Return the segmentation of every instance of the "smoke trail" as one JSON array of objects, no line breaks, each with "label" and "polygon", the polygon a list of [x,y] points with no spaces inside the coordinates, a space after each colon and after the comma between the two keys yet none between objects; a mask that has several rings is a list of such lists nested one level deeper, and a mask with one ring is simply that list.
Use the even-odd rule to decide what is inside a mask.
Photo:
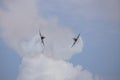
[{"label": "smoke trail", "polygon": [[[71,63],[65,62],[64,59],[69,59],[73,55],[81,52],[83,45],[81,37],[79,39],[76,45],[72,48],[71,47],[73,43],[73,42],[72,38],[76,36],[75,35],[72,30],[63,27],[59,24],[59,20],[55,18],[49,19],[45,19],[37,15],[41,15],[37,13],[38,6],[36,5],[37,1],[37,0],[17,0],[8,1],[10,0],[5,0],[5,4],[7,7],[9,11],[0,11],[0,18],[1,16],[0,22],[2,26],[2,37],[10,47],[14,48],[19,54],[22,58],[22,62],[19,75],[18,78],[18,80],[82,80],[93,80],[92,74],[89,72],[85,70],[82,70],[81,66],[74,67]],[[42,46],[40,39],[39,32],[38,34],[39,29],[40,28],[42,34],[46,37],[45,40],[45,47]]]}]

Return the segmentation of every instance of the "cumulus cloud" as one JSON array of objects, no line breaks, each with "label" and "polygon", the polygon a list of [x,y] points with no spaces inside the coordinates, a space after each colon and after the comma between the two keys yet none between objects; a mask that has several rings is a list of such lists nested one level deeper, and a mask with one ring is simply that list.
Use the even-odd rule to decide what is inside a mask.
[{"label": "cumulus cloud", "polygon": [[[0,17],[1,17],[0,19],[1,23],[0,21],[2,28],[3,31],[2,35],[4,36],[2,36],[5,40],[9,40],[5,42],[7,42],[10,41],[8,42],[12,44],[9,44],[13,46],[13,44],[16,48],[18,42],[21,40],[25,39],[31,36],[33,34],[30,34],[34,32],[36,28],[35,27],[37,26],[33,25],[37,23],[35,21],[37,18],[37,12],[36,8],[37,9],[35,5],[35,1],[31,0],[30,1],[28,0],[20,0],[22,1],[18,0],[19,1],[13,0],[5,0],[5,4],[7,7],[9,9],[3,12],[2,10],[0,11],[1,15]],[[30,2],[29,3],[29,4],[26,3]]]},{"label": "cumulus cloud", "polygon": [[[13,3],[8,5],[9,12],[5,12],[1,17],[1,23],[3,27],[2,27],[4,31],[3,34],[4,39],[7,40],[8,44],[14,48],[19,52],[20,56],[28,55],[26,53],[26,49],[27,51],[27,52],[31,53],[37,49],[38,52],[36,53],[40,53],[39,49],[43,47],[38,47],[42,45],[43,44],[39,43],[37,45],[36,41],[39,42],[40,42],[39,34],[38,32],[40,27],[41,33],[46,37],[45,42],[46,48],[45,46],[44,54],[46,54],[55,58],[60,58],[65,59],[71,57],[73,54],[78,53],[81,51],[83,45],[82,42],[81,37],[78,41],[78,43],[75,47],[71,48],[71,46],[73,43],[72,37],[73,39],[75,36],[75,35],[72,30],[65,28],[63,28],[63,26],[59,24],[58,20],[55,18],[49,20],[43,19],[44,18],[38,16],[37,7],[37,5],[35,5],[35,1],[31,0],[32,1],[24,0],[26,1],[22,0],[24,1],[15,1],[13,5]],[[30,41],[30,39],[35,38],[33,37],[37,35],[38,35],[38,39],[33,39],[35,40]],[[28,49],[31,44],[35,44],[29,49]],[[38,48],[35,47],[37,46]],[[29,5],[28,3],[29,1]],[[80,46],[77,46],[78,45]]]},{"label": "cumulus cloud", "polygon": [[37,54],[45,54],[47,56],[58,59],[67,59],[71,58],[71,56],[80,52],[81,52],[83,45],[82,39],[80,37],[78,40],[75,46],[72,49],[71,47],[73,43],[73,40],[72,39],[74,36],[73,32],[72,32],[67,29],[58,27],[53,27],[55,28],[49,27],[51,28],[45,28],[45,30],[43,30],[43,33],[45,36],[46,37],[44,41],[45,45],[45,47],[41,44],[41,40],[39,34],[34,36],[32,39],[25,41],[22,42],[19,48],[20,48],[23,54],[21,55],[26,56],[32,56],[36,53]]},{"label": "cumulus cloud", "polygon": [[80,66],[78,66],[74,67],[71,63],[66,62],[62,60],[57,60],[50,58],[46,57],[43,55],[39,56],[37,56],[31,57],[23,58],[21,67],[20,74],[18,78],[18,80],[93,80],[92,74],[86,70],[85,70]]},{"label": "cumulus cloud", "polygon": [[[44,13],[42,9],[46,8],[45,7],[41,8],[42,7],[38,8],[37,2],[39,2],[36,0],[5,0],[4,2],[8,9],[9,10],[4,11],[0,10],[0,22],[2,30],[2,37],[10,47],[14,48],[19,54],[22,58],[22,62],[19,75],[18,78],[18,80],[82,80],[93,80],[92,73],[88,72],[87,70],[83,70],[81,66],[74,67],[72,64],[65,61],[63,60],[65,59],[69,59],[75,54],[80,53],[83,47],[83,43],[81,37],[79,39],[75,46],[72,49],[71,47],[73,43],[72,37],[73,38],[77,36],[71,29],[65,27],[59,23],[59,18],[57,17],[53,17],[53,15],[50,19],[46,19],[41,15]],[[40,39],[39,32],[38,34],[39,29],[40,28],[41,33],[46,37],[45,40],[45,47],[42,46]],[[42,4],[42,0],[40,0],[40,4]]]}]

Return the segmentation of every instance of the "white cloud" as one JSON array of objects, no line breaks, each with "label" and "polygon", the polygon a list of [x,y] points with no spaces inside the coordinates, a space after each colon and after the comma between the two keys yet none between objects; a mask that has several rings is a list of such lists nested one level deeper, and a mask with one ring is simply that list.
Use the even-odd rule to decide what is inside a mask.
[{"label": "white cloud", "polygon": [[[31,0],[25,0],[21,1],[15,1],[13,5],[13,3],[8,5],[9,10],[10,10],[9,12],[5,12],[1,17],[1,23],[3,27],[2,27],[4,31],[3,33],[3,37],[9,45],[16,49],[20,55],[21,56],[27,55],[26,54],[26,49],[28,54],[29,51],[29,54],[36,50],[37,48],[37,53],[41,53],[39,51],[41,43],[37,44],[36,45],[36,41],[39,42],[40,42],[40,40],[39,35],[38,38],[39,40],[35,39],[31,41],[32,37],[39,34],[38,32],[39,27],[40,27],[42,34],[46,37],[45,42],[46,48],[45,46],[44,54],[47,54],[47,56],[51,56],[55,58],[63,59],[67,59],[71,57],[73,54],[78,53],[82,50],[83,44],[81,39],[79,39],[79,41],[76,45],[75,47],[71,48],[71,45],[73,44],[73,40],[72,38],[76,37],[75,36],[72,30],[65,28],[64,29],[62,25],[60,25],[58,19],[54,18],[49,20],[44,19],[38,16],[37,7],[39,6],[35,5],[36,0],[35,1]],[[31,48],[29,48],[30,46],[31,44]],[[35,47],[37,46],[38,48]],[[29,5],[28,3],[29,1]],[[24,49],[23,47],[24,45]]]},{"label": "white cloud", "polygon": [[66,62],[62,60],[57,60],[50,58],[46,57],[43,55],[39,56],[37,55],[33,57],[27,57],[23,58],[22,63],[21,69],[20,70],[20,74],[18,78],[18,80],[93,80],[92,74],[86,70],[82,70],[84,69],[80,66],[78,66],[74,67],[71,63]]},{"label": "white cloud", "polygon": [[[31,0],[17,0],[19,1],[11,0],[13,1],[9,0],[5,0],[5,5],[6,3],[8,7],[8,11],[4,11],[3,13],[2,9],[0,12],[2,13],[0,17],[1,17],[0,19],[1,23],[0,21],[3,31],[3,38],[4,36],[5,40],[9,40],[11,44],[17,45],[15,44],[16,42],[17,41],[30,37],[31,34],[32,36],[31,32],[32,34],[35,29],[36,29],[35,26],[36,28],[35,23],[36,23],[35,21],[37,18],[37,6],[35,5],[35,1]],[[29,1],[29,5],[28,3]]]},{"label": "white cloud", "polygon": [[[65,28],[59,23],[59,19],[55,17],[51,17],[51,19],[45,19],[41,17],[43,12],[42,11],[40,7],[40,14],[38,14],[38,11],[37,0],[5,0],[5,4],[8,8],[8,11],[4,12],[1,9],[0,11],[1,15],[0,13],[0,22],[2,26],[2,38],[7,42],[10,47],[14,48],[22,57],[22,62],[20,71],[20,75],[18,76],[18,80],[82,80],[93,80],[92,73],[91,73],[86,70],[84,70],[80,67],[82,66],[72,67],[74,66],[70,63],[63,61],[63,59],[68,59],[73,55],[81,52],[83,45],[81,37],[80,38],[77,43],[72,49],[71,46],[73,42],[72,38],[76,36],[75,35],[73,31],[71,29]],[[45,41],[45,47],[44,49],[41,43],[40,44],[40,39],[38,33],[39,30],[38,29],[40,26],[41,31],[44,36],[46,36]],[[45,55],[41,55],[42,52]]]},{"label": "white cloud", "polygon": [[34,56],[35,52],[36,54],[40,54],[41,53],[46,55],[47,56],[58,59],[67,59],[71,58],[72,55],[76,54],[81,52],[83,45],[83,43],[81,38],[81,36],[78,40],[75,46],[71,48],[72,44],[73,44],[73,40],[72,39],[74,36],[74,34],[70,31],[68,29],[57,27],[52,27],[48,28],[45,28],[45,30],[43,30],[43,32],[45,36],[46,37],[44,41],[45,43],[45,47],[43,47],[43,44],[42,46],[40,38],[39,33],[32,38],[32,39],[25,41],[24,41],[21,43],[19,48],[20,48],[22,52],[20,53],[23,53],[22,56]]}]

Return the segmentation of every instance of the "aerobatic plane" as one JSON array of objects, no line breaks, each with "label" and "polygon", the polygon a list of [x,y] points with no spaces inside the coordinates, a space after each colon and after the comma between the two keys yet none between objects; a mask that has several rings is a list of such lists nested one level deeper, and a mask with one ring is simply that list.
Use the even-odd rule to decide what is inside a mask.
[{"label": "aerobatic plane", "polygon": [[74,42],[72,46],[70,47],[73,47],[75,45],[79,38],[80,34],[80,32],[77,37],[78,38],[73,38]]},{"label": "aerobatic plane", "polygon": [[42,42],[43,46],[45,46],[44,41],[45,38],[41,33],[39,29],[39,33],[41,40],[41,44]]}]

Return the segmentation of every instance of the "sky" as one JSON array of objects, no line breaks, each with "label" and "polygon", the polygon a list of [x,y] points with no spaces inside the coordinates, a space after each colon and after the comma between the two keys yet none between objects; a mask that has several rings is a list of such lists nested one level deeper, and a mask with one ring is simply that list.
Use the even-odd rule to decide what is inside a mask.
[{"label": "sky", "polygon": [[[54,71],[59,74],[55,74],[54,73],[47,77],[51,79],[44,78],[44,76],[38,77],[39,79],[44,80],[51,80],[55,75],[57,79],[52,79],[54,80],[64,80],[68,79],[73,80],[81,80],[79,79],[88,80],[120,80],[120,58],[119,60],[120,52],[120,8],[120,1],[118,0],[61,0],[50,0],[52,1],[44,0],[38,0],[38,2],[30,0],[0,0],[0,80],[38,80],[34,79],[36,75],[40,74],[47,73]],[[55,60],[53,60],[44,56],[35,57],[31,58],[28,54],[34,55],[39,54],[39,47],[41,51],[43,46],[39,46],[40,42],[38,39],[38,34],[37,30],[38,30],[39,23],[44,27],[40,27],[45,35],[48,36],[49,42],[45,41],[48,48],[46,48],[44,53],[52,58],[55,58]],[[63,46],[67,45],[71,42],[70,38],[78,34],[81,33],[80,44],[78,43],[73,50],[66,47],[65,49],[58,46]],[[23,76],[28,71],[25,69],[31,70],[31,67],[34,71],[30,74]],[[68,78],[66,74],[62,75],[60,74],[66,73],[74,76],[69,77]],[[29,79],[31,75],[35,75],[30,79]],[[59,71],[64,69],[63,73]],[[55,41],[51,40],[55,37]],[[59,42],[63,40],[63,43],[59,43]],[[57,61],[56,58],[61,59]],[[52,52],[54,49],[54,55]],[[39,61],[36,63],[36,59]],[[61,66],[55,66],[59,64]],[[53,42],[55,47],[53,47]],[[50,52],[51,54],[47,54]],[[41,68],[35,67],[37,66]],[[82,43],[81,41],[82,38]]]}]

